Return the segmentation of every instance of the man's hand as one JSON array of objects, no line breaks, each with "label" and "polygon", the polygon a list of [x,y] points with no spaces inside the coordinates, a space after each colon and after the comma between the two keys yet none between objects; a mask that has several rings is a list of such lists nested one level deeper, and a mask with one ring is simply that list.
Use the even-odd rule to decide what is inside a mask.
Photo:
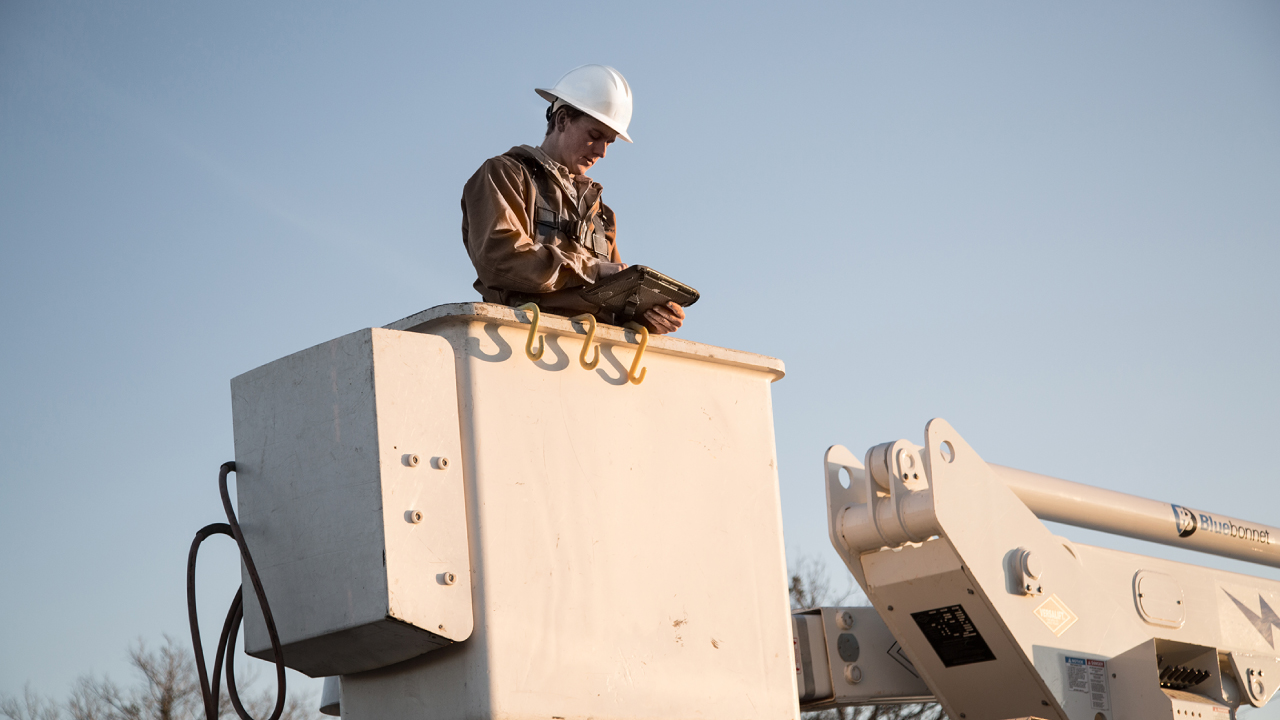
[{"label": "man's hand", "polygon": [[669,302],[664,306],[656,306],[646,311],[643,316],[644,323],[652,333],[661,335],[674,332],[681,327],[685,314],[682,307],[674,302]]}]

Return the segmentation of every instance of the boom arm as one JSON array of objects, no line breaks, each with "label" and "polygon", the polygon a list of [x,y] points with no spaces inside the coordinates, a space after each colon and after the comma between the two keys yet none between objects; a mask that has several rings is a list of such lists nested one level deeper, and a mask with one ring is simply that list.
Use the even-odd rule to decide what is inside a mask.
[{"label": "boom arm", "polygon": [[1275,567],[1280,566],[1280,529],[1170,503],[1158,501],[989,463],[991,469],[1038,518]]},{"label": "boom arm", "polygon": [[1051,533],[1036,516],[1275,565],[1278,558],[1275,529],[1010,469],[986,464],[944,420],[929,422],[923,449],[904,440],[871,448],[864,465],[840,445],[829,449],[826,460],[829,523],[833,544],[930,689],[953,719],[1028,717],[1097,720],[1225,716],[1243,701],[1261,707],[1272,697],[1280,672],[1273,631],[1280,626],[1280,582],[1072,543]]}]

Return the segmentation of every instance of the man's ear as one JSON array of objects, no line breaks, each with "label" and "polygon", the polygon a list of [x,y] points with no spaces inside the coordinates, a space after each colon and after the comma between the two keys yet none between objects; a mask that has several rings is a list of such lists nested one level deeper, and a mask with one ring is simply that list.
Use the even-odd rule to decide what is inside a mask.
[{"label": "man's ear", "polygon": [[568,125],[570,125],[575,119],[567,110],[561,109],[556,116],[556,128],[561,132],[567,132]]}]

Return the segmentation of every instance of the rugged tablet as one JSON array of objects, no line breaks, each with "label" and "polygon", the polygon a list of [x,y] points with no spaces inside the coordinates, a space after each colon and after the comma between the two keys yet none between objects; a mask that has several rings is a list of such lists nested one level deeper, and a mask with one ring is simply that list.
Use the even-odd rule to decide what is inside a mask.
[{"label": "rugged tablet", "polygon": [[629,322],[639,318],[647,309],[673,301],[682,306],[690,306],[699,299],[699,293],[694,289],[646,266],[634,265],[584,289],[579,295],[587,301],[600,306],[602,310],[614,313],[617,323]]}]

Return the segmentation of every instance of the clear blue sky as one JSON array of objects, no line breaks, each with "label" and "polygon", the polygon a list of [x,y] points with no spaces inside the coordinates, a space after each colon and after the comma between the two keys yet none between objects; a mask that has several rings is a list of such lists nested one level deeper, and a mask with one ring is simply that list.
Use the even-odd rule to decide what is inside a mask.
[{"label": "clear blue sky", "polygon": [[[461,184],[485,158],[541,138],[543,102],[532,92],[578,64],[600,61],[623,71],[635,91],[634,145],[616,144],[593,173],[619,216],[622,255],[687,281],[704,293],[680,336],[781,357],[790,375],[773,387],[788,554],[824,556],[834,576],[844,572],[827,546],[819,465],[825,447],[919,438],[929,417],[946,417],[987,460],[1280,525],[1280,378],[1280,3],[1182,1],[1120,3],[398,3],[0,3],[0,547],[0,694],[32,687],[58,695],[83,671],[125,677],[124,648],[135,637],[185,636],[184,560],[194,530],[219,518],[215,468],[232,456],[229,378],[301,348],[442,303],[475,298],[459,232]],[[239,580],[229,546],[209,551],[202,578],[211,628]],[[1172,551],[1065,530],[1073,538],[1173,557]]]}]

